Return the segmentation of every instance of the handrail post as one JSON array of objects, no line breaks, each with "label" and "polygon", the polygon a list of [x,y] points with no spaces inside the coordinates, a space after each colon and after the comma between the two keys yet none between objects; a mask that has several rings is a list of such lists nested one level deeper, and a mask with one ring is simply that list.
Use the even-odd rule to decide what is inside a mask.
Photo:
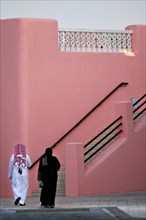
[{"label": "handrail post", "polygon": [[121,115],[122,117],[122,127],[123,133],[122,131],[121,136],[126,137],[127,137],[132,133],[133,133],[134,128],[133,117],[133,107],[131,102],[129,101],[121,101],[116,103],[116,114],[117,116]]},{"label": "handrail post", "polygon": [[74,142],[70,143],[67,143],[65,147],[65,186],[66,196],[79,196],[80,194],[80,189],[82,189],[82,187],[84,180],[84,147],[82,143]]}]

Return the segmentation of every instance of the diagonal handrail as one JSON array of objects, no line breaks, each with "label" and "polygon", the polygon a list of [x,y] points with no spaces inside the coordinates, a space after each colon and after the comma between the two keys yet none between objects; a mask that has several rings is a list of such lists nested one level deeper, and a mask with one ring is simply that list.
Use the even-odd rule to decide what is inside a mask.
[{"label": "diagonal handrail", "polygon": [[98,153],[101,149],[105,148],[103,147],[105,146],[112,140],[119,135],[122,131],[122,129],[120,130],[113,136],[108,140],[99,148],[87,158],[84,160],[84,164],[85,163],[96,154],[97,154],[97,151]]},{"label": "diagonal handrail", "polygon": [[[119,124],[115,127],[107,134],[102,138],[93,146],[87,151],[84,153],[84,157],[86,155],[91,151],[99,144],[104,140],[111,134],[119,127],[123,124],[121,123]],[[100,134],[101,136],[101,133]]]},{"label": "diagonal handrail", "polygon": [[146,112],[146,108],[143,109],[143,110],[136,115],[133,119],[134,120],[140,116],[145,110]]},{"label": "diagonal handrail", "polygon": [[145,93],[144,95],[139,98],[133,105],[133,107],[143,99],[146,95]]},{"label": "diagonal handrail", "polygon": [[[49,148],[53,148],[61,141],[70,133],[77,127],[94,111],[106,100],[116,91],[121,87],[124,86],[128,85],[128,82],[122,82],[116,86],[112,91],[107,94],[109,95],[107,95],[94,107],[80,120],[69,130],[59,139]],[[30,168],[30,169],[34,167],[34,166],[44,155],[44,154],[38,158],[32,165]]]},{"label": "diagonal handrail", "polygon": [[[133,113],[137,112],[137,110],[139,110],[146,102],[146,100],[144,100],[140,105],[133,110]],[[134,120],[140,116],[144,111],[145,113],[146,108],[143,109],[137,114],[133,117],[133,121]],[[145,94],[139,98],[133,105],[133,107],[138,103],[144,99],[145,96],[146,98],[146,94]]]},{"label": "diagonal handrail", "polygon": [[121,115],[120,117],[119,117],[110,124],[103,130],[98,134],[91,140],[86,144],[84,145],[84,149],[85,148],[92,142],[100,136],[106,131],[113,125],[118,121],[123,118],[122,117]]},{"label": "diagonal handrail", "polygon": [[[84,161],[85,163],[91,158],[98,152],[108,143],[112,140],[118,135],[116,134],[113,135],[115,136],[112,136],[108,141],[107,140],[105,145],[105,143],[103,144],[102,145],[102,146],[95,150],[93,150],[95,151],[91,153],[92,150],[96,148],[96,146],[97,146],[102,143],[103,143],[104,140],[112,134],[113,134],[113,132],[118,128],[122,126],[122,122],[119,123],[119,122],[122,118],[122,116],[119,116],[118,118],[111,123],[97,135],[84,146],[84,148],[85,148],[96,139],[96,138],[101,136],[102,135],[104,136],[102,137],[101,138],[101,139],[91,147],[84,153],[84,156],[88,155],[86,159]],[[111,128],[113,129],[107,132],[109,133],[105,134],[105,133],[108,129],[112,127],[113,125],[117,125],[113,128]],[[120,134],[122,131],[123,130],[120,130]],[[92,153],[89,155],[87,154]],[[118,122],[119,124],[116,123]],[[119,135],[119,132],[118,133]]]},{"label": "diagonal handrail", "polygon": [[[84,154],[84,156],[88,155],[88,153],[89,153],[98,145],[104,140],[111,134],[119,127],[122,125],[122,122],[119,124],[108,133],[95,144],[87,150]],[[104,134],[105,130],[106,131],[113,125],[118,121],[123,118],[121,117],[123,116],[120,116],[103,130],[87,143],[84,145],[84,149],[85,148],[100,136]],[[119,134],[122,132],[122,128],[118,133],[113,136],[100,147],[87,157],[84,161],[85,164],[90,158],[91,158],[95,155],[102,149],[112,140]],[[144,95],[139,98],[133,105],[133,107],[138,103],[143,100],[146,95],[145,93]],[[133,114],[134,113],[143,106],[146,102],[146,101],[143,101],[137,108],[133,110]],[[145,107],[142,111],[138,113],[133,119],[134,120],[143,113],[146,109]]]}]

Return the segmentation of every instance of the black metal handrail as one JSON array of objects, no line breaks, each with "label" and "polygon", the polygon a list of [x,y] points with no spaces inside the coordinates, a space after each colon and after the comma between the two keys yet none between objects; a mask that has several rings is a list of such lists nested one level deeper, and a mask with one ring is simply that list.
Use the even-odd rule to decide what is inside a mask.
[{"label": "black metal handrail", "polygon": [[119,117],[110,124],[108,125],[110,126],[108,126],[104,129],[97,135],[91,140],[87,143],[84,145],[84,149],[85,148],[92,142],[101,135],[113,125],[119,120],[122,119],[122,116]]},{"label": "black metal handrail", "polygon": [[[138,107],[133,110],[133,113],[137,112],[137,110],[139,110],[146,102],[146,100],[144,100]],[[146,109],[145,107],[144,109],[143,109],[133,117],[133,121],[134,120],[140,116]],[[133,107],[142,100],[143,100],[146,95],[145,93],[144,95],[137,100],[133,105]]]},{"label": "black metal handrail", "polygon": [[133,119],[134,120],[138,117],[145,111],[146,111],[146,108],[143,109],[143,110],[136,115]]},{"label": "black metal handrail", "polygon": [[85,163],[92,157],[96,154],[98,153],[96,152],[99,152],[103,147],[104,149],[105,144],[106,145],[117,136],[122,132],[122,129],[120,130],[113,136],[108,140],[99,148],[87,158],[84,160],[84,164]]},{"label": "black metal handrail", "polygon": [[146,95],[145,93],[144,95],[139,98],[133,105],[134,106],[142,100]]},{"label": "black metal handrail", "polygon": [[[102,103],[106,100],[117,90],[121,87],[124,86],[128,85],[128,82],[122,82],[119,84],[107,95],[92,109],[80,120],[67,132],[59,139],[49,148],[53,148],[60,142],[70,133],[84,121],[88,116],[100,106],[101,106]],[[34,162],[30,168],[31,169],[44,155],[44,154],[42,155]]]},{"label": "black metal handrail", "polygon": [[[96,146],[100,144],[110,135],[118,128],[122,125],[122,122],[121,122],[117,125],[103,137],[96,143],[87,151],[84,153],[84,157],[85,156],[94,149],[95,149]],[[89,156],[83,161],[86,162],[98,152],[107,144],[112,140],[120,133],[123,131],[121,130],[119,131],[106,142],[100,147]],[[108,129],[118,121],[123,118],[122,117],[121,115],[120,117],[119,117],[115,120],[108,126],[95,137],[87,143],[84,147],[85,148],[91,143],[98,137],[104,134],[104,132]]]},{"label": "black metal handrail", "polygon": [[119,127],[123,124],[121,123],[119,124],[114,128],[107,134],[102,138],[94,145],[87,151],[84,153],[84,157],[86,155],[91,151],[99,144],[104,140],[111,134]]},{"label": "black metal handrail", "polygon": [[[121,123],[119,124],[106,135],[95,144],[87,151],[84,153],[84,157],[85,156],[94,149],[98,145],[117,129],[119,127],[123,124]],[[84,160],[85,163],[96,154],[105,146],[112,140],[120,133],[122,132],[122,128],[118,133],[113,136],[100,147]],[[123,117],[121,116],[118,118],[103,130],[91,140],[86,144],[85,144],[84,148],[85,148],[96,139],[101,135],[107,130],[120,119]],[[146,101],[145,101],[141,103],[137,108],[133,110],[133,114],[134,113],[143,106],[146,102]],[[141,101],[146,95],[145,93],[144,95],[139,98],[133,105],[133,107]],[[144,109],[139,112],[133,119],[134,120],[142,114],[146,109],[145,107]]]},{"label": "black metal handrail", "polygon": [[134,109],[133,113],[134,113],[143,106],[146,102],[145,100],[144,102],[139,105],[136,109]]}]

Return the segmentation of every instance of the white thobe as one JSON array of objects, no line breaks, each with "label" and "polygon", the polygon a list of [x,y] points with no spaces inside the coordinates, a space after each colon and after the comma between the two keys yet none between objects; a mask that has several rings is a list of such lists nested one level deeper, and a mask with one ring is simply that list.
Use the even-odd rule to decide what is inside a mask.
[{"label": "white thobe", "polygon": [[24,167],[22,167],[22,173],[21,175],[18,171],[18,167],[15,165],[14,164],[14,154],[13,154],[10,159],[9,163],[8,174],[8,178],[11,179],[12,179],[12,189],[15,201],[18,197],[21,197],[20,203],[23,204],[25,203],[26,195],[27,195],[28,183],[28,166],[29,168],[32,164],[32,163],[29,156],[27,154],[26,157],[26,166]]}]

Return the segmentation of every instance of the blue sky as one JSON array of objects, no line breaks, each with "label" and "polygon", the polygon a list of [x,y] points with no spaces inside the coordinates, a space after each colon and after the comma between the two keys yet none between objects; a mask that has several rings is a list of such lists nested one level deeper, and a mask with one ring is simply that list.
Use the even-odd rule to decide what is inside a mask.
[{"label": "blue sky", "polygon": [[146,24],[146,0],[85,0],[71,0],[73,1],[68,0],[64,1],[60,0],[52,0],[54,1],[46,0],[1,0],[1,19],[14,18],[22,17],[25,18],[34,18],[57,19],[59,28],[86,29],[102,29],[123,30],[126,26],[136,24]]}]

